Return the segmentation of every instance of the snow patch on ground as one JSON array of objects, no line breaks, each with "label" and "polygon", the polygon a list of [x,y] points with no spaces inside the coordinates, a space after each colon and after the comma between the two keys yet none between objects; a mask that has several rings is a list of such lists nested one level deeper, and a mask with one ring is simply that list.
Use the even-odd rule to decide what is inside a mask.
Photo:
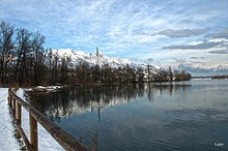
[{"label": "snow patch on ground", "polygon": [[7,97],[8,97],[8,89],[6,88],[0,88],[0,132],[1,136],[0,141],[0,151],[19,151],[21,147],[19,143],[19,142],[14,135],[15,135],[15,128],[13,125],[13,121],[9,112]]},{"label": "snow patch on ground", "polygon": [[67,87],[65,86],[45,86],[47,87],[41,86],[37,86],[37,87],[26,89],[22,90],[24,89],[21,90],[24,92],[24,90],[27,91],[33,91],[45,93],[55,92],[60,90],[64,87]]}]

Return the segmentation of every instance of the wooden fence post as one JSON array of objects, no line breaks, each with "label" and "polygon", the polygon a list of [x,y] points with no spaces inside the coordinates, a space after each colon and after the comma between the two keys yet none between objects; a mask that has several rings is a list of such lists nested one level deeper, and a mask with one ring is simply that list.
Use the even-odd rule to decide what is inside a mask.
[{"label": "wooden fence post", "polygon": [[12,109],[13,113],[12,114],[14,118],[16,117],[15,114],[16,114],[15,109],[16,111],[16,101],[14,97],[12,100],[13,101],[12,104]]},{"label": "wooden fence post", "polygon": [[21,107],[20,103],[17,102],[16,111],[16,118],[19,126],[20,125],[21,127]]},{"label": "wooden fence post", "polygon": [[37,126],[37,122],[30,113],[30,141],[32,146],[34,150],[34,151],[38,151],[38,142],[37,129],[38,131]]},{"label": "wooden fence post", "polygon": [[[21,106],[19,102],[16,102],[16,118],[17,122],[16,120],[18,126],[22,127],[21,126]],[[22,137],[21,136],[18,130],[17,133],[18,138]]]},{"label": "wooden fence post", "polygon": [[11,107],[12,107],[12,103],[11,105],[12,100],[12,96],[9,92],[10,92],[10,88],[8,91],[8,105]]}]

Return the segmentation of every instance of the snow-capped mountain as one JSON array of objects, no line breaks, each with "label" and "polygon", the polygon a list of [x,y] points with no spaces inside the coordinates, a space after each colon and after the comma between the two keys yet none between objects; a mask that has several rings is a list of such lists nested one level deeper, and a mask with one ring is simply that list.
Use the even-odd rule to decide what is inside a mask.
[{"label": "snow-capped mountain", "polygon": [[218,67],[210,67],[212,68],[206,67],[197,67],[189,65],[186,65],[182,64],[184,65],[179,65],[177,68],[180,70],[184,70],[189,72],[194,76],[206,76],[221,75],[227,75],[228,73],[228,67],[221,65],[216,66]]},{"label": "snow-capped mountain", "polygon": [[[101,67],[106,64],[114,68],[122,67],[126,67],[128,64],[128,66],[137,68],[138,67],[142,67],[146,71],[148,67],[146,63],[142,64],[142,63],[139,64],[133,61],[128,60],[128,59],[112,57],[101,54],[97,52],[95,53],[86,53],[82,51],[78,51],[70,49],[58,49],[58,54],[60,58],[64,57],[66,58],[70,58],[69,67],[71,68],[75,68],[81,60],[86,62],[91,66],[95,65],[99,65]],[[178,71],[184,70],[190,73],[194,76],[202,76],[223,75],[227,75],[228,73],[228,64],[215,64],[208,62],[197,60],[195,58],[188,60],[175,60],[174,62],[161,64],[159,66],[152,63],[151,64],[149,69],[155,73],[162,69],[168,70],[170,65],[173,71],[174,70],[180,70]],[[53,54],[57,52],[57,50],[53,50]]]},{"label": "snow-capped mountain", "polygon": [[[84,61],[90,65],[92,66],[95,65],[103,66],[103,65],[107,64],[112,67],[114,68],[123,67],[128,65],[132,67],[133,66],[137,67],[136,66],[138,65],[134,63],[127,59],[123,59],[119,58],[106,56],[102,54],[97,53],[97,54],[90,53],[86,53],[82,51],[77,51],[69,49],[59,49],[58,52],[59,57],[62,58],[62,57],[69,58],[70,60],[69,65],[71,68],[75,68],[75,67],[80,61]],[[53,53],[56,53],[57,51],[58,50],[53,50]]]},{"label": "snow-capped mountain", "polygon": [[197,62],[193,61],[184,61],[180,62],[173,62],[169,64],[164,64],[160,66],[168,70],[168,66],[172,66],[170,67],[174,70],[178,70],[180,71],[184,70],[190,73],[194,76],[205,76],[222,75],[227,75],[228,73],[228,65],[226,64],[215,64],[206,62],[202,62],[198,61]]}]

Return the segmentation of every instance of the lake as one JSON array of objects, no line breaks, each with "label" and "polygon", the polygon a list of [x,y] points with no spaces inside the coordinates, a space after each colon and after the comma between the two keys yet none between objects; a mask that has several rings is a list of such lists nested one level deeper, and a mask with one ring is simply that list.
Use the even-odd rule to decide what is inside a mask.
[{"label": "lake", "polygon": [[42,112],[68,132],[81,141],[86,147],[93,148],[99,151],[148,151],[177,150],[181,151],[206,150],[228,150],[228,80],[193,80],[193,81],[169,83],[156,83],[136,85],[130,85],[115,87],[77,87],[45,95],[33,97],[31,103]]}]

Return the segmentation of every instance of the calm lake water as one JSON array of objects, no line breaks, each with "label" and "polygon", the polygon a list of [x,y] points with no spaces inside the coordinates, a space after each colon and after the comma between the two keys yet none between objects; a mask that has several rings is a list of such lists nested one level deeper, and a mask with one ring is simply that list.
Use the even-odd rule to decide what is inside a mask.
[{"label": "calm lake water", "polygon": [[43,96],[35,97],[37,98],[30,102],[64,129],[82,142],[87,147],[91,147],[95,148],[99,151],[148,151],[176,150],[183,151],[203,150],[208,151],[213,150],[228,150],[228,80],[206,80],[198,81],[194,81],[173,83],[171,86],[169,83],[156,83],[132,86],[116,87],[102,87],[84,88],[80,87],[72,89],[66,89],[60,92],[50,94]]}]

